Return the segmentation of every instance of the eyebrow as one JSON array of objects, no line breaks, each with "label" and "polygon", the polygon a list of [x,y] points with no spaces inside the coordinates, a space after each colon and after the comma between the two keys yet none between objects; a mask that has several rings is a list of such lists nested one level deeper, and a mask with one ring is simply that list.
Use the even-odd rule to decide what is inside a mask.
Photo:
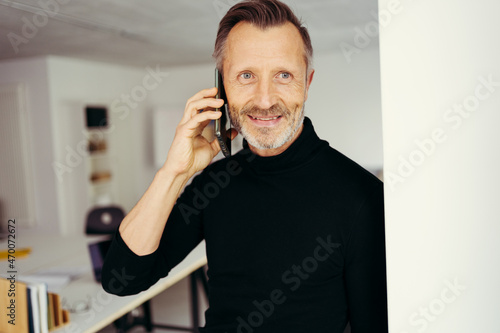
[{"label": "eyebrow", "polygon": [[[286,72],[296,73],[301,71],[297,68],[291,67],[278,66],[280,67],[273,67],[270,71],[275,73]],[[247,66],[242,66],[240,67],[236,67],[236,68],[235,72],[240,73],[247,71],[249,71],[254,73],[259,71],[259,69],[258,68],[254,66],[250,66],[246,67]]]}]

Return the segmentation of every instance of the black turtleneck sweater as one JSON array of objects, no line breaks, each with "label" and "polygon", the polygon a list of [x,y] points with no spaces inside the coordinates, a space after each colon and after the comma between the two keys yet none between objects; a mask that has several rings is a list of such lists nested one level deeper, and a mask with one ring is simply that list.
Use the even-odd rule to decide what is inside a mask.
[{"label": "black turtleneck sweater", "polygon": [[168,220],[158,250],[150,255],[137,256],[129,249],[117,233],[108,253],[103,270],[103,287],[110,292],[111,270],[125,267],[127,274],[137,276],[118,295],[134,294],[146,289],[163,277],[205,238],[208,262],[209,294],[209,308],[206,312],[206,326],[199,332],[276,333],[342,333],[348,321],[353,333],[368,333],[387,332],[383,189],[381,181],[318,138],[309,119],[305,118],[303,131],[294,143],[284,152],[277,156],[261,157],[253,154],[247,146],[234,156],[213,163],[194,179],[179,198]]}]

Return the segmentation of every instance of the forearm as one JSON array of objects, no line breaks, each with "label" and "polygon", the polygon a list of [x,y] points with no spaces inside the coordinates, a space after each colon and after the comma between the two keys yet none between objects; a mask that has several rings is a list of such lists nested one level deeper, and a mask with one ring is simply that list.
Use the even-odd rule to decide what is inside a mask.
[{"label": "forearm", "polygon": [[208,142],[201,134],[210,121],[221,117],[221,112],[212,111],[198,112],[208,107],[213,108],[222,106],[223,100],[213,98],[217,90],[213,88],[200,91],[188,100],[183,117],[176,129],[176,133],[164,165],[156,174],[153,181],[143,196],[121,223],[119,230],[122,239],[132,252],[140,256],[151,254],[158,248],[165,226],[176,201],[184,186],[192,175],[206,167],[220,150],[217,140]]},{"label": "forearm", "polygon": [[148,189],[136,205],[123,220],[119,228],[120,235],[131,251],[138,255],[146,255],[152,253],[158,248],[166,222],[179,195],[189,179],[189,175],[177,175],[162,168],[156,174]]}]

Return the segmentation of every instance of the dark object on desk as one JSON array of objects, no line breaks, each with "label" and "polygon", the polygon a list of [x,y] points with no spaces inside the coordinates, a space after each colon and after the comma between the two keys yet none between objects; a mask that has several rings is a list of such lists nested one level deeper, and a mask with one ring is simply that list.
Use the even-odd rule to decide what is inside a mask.
[{"label": "dark object on desk", "polygon": [[[200,321],[199,318],[200,313],[199,306],[199,285],[201,285],[206,297],[208,298],[208,284],[204,268],[202,267],[191,273],[190,278],[191,310],[193,327],[185,327],[152,323],[152,319],[150,301],[143,303],[137,310],[142,314],[136,317],[131,311],[114,322],[115,327],[121,332],[126,332],[131,328],[137,326],[144,326],[147,332],[151,332],[153,328],[183,331],[197,333]],[[115,233],[125,215],[124,210],[117,206],[109,206],[107,207],[97,207],[91,210],[87,215],[86,234],[100,235],[110,235]],[[88,244],[95,277],[96,281],[100,282],[103,263],[111,241],[107,240],[92,244]]]},{"label": "dark object on desk", "polygon": [[111,239],[89,244],[88,246],[93,267],[94,277],[97,282],[101,282],[102,266],[103,268],[104,259],[109,248],[111,243]]},{"label": "dark object on desk", "polygon": [[123,209],[117,206],[109,206],[105,207],[97,207],[93,209],[88,213],[87,217],[86,230],[86,234],[114,234],[116,230],[125,216]]},{"label": "dark object on desk", "polygon": [[[87,215],[86,230],[86,234],[91,235],[111,235],[115,233],[125,215],[123,209],[117,206],[107,206],[103,207],[96,207],[90,210]],[[93,267],[94,275],[97,282],[101,282],[101,275],[104,259],[111,243],[111,239],[110,239],[95,243],[89,245],[89,250]]]}]

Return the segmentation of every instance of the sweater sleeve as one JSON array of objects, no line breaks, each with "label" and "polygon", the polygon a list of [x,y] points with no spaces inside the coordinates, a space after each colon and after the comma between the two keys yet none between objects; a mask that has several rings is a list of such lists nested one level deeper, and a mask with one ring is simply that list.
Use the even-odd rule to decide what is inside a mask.
[{"label": "sweater sleeve", "polygon": [[151,254],[140,256],[129,249],[118,230],[115,234],[105,259],[102,272],[102,287],[109,293],[123,296],[136,294],[147,289],[160,279],[168,275],[169,271],[184,259],[203,239],[202,217],[203,207],[197,204],[196,188],[201,182],[201,174],[193,179],[192,183],[186,187],[174,206],[165,226],[158,249]]},{"label": "sweater sleeve", "polygon": [[383,188],[382,183],[373,191],[363,203],[356,216],[352,228],[347,250],[345,278],[350,320],[352,333],[388,333],[387,312],[386,264],[385,255],[385,237],[384,214]]}]

